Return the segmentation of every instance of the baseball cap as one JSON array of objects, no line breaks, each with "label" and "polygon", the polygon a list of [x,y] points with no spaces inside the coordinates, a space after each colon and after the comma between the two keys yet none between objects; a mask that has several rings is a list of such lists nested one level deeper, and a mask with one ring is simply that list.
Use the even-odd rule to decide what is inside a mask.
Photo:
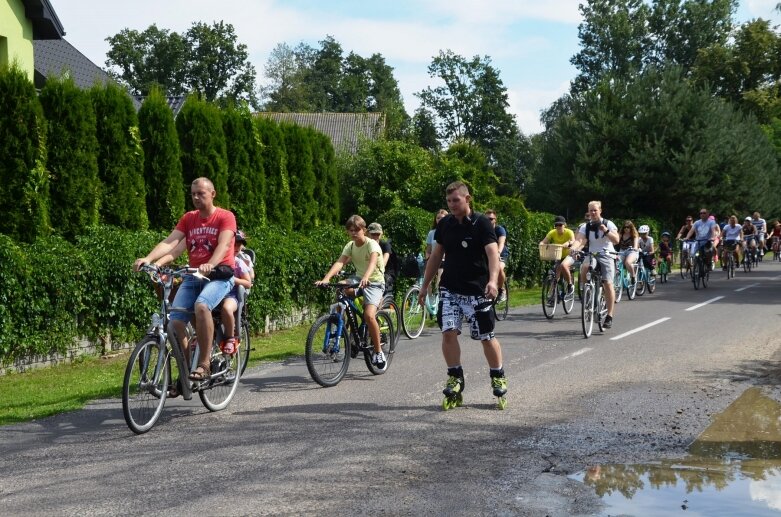
[{"label": "baseball cap", "polygon": [[554,225],[562,224],[566,224],[566,220],[565,217],[558,215],[560,216],[556,216],[554,220]]},{"label": "baseball cap", "polygon": [[368,233],[371,234],[382,234],[383,232],[382,226],[378,223],[376,222],[372,222],[368,227]]}]

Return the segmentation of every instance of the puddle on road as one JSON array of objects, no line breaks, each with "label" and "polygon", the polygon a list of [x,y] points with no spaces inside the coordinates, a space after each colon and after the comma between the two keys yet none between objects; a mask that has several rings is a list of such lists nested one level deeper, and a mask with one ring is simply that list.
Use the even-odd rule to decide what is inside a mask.
[{"label": "puddle on road", "polygon": [[687,515],[726,515],[781,516],[781,404],[766,396],[757,388],[750,388],[723,412],[716,416],[712,423],[690,446],[688,455],[681,459],[634,465],[597,465],[570,477],[591,486],[607,505],[603,515]]}]

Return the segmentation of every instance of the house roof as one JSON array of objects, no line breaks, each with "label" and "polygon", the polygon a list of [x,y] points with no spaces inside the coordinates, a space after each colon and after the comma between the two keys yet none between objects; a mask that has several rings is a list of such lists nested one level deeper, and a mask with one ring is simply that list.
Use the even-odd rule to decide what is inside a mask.
[{"label": "house roof", "polygon": [[[187,95],[182,95],[178,96],[166,96],[165,99],[170,109],[172,110],[174,118],[179,114],[183,105],[187,98]],[[130,95],[133,100],[137,111],[143,103],[146,97],[142,95]]]},{"label": "house roof", "polygon": [[46,39],[60,39],[66,33],[49,0],[22,0],[25,10],[25,16],[33,22],[33,40]]},{"label": "house roof", "polygon": [[42,88],[48,78],[59,76],[65,73],[70,75],[78,87],[86,89],[91,87],[97,82],[104,84],[112,79],[109,75],[64,39],[57,39],[39,40],[35,39],[33,43],[34,54],[35,84],[36,88]]},{"label": "house roof", "polygon": [[258,112],[257,115],[267,117],[279,122],[291,122],[303,126],[311,127],[329,136],[335,149],[339,151],[347,151],[351,153],[355,153],[361,140],[365,139],[376,140],[383,134],[385,121],[383,113],[291,113],[269,112]]}]

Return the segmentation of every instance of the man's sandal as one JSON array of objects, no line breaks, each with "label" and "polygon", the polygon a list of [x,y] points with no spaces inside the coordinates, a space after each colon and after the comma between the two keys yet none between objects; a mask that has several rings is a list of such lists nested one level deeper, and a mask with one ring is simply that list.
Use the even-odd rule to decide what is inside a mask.
[{"label": "man's sandal", "polygon": [[210,367],[207,363],[206,365],[199,365],[189,376],[189,380],[199,381],[208,380],[211,374]]}]

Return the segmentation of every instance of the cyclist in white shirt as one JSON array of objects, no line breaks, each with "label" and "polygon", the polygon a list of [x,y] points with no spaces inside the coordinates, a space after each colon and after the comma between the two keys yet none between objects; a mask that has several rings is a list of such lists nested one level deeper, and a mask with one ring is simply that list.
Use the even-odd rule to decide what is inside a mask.
[{"label": "cyclist in white shirt", "polygon": [[757,238],[757,242],[758,248],[760,252],[760,258],[767,250],[765,246],[767,226],[765,219],[763,219],[758,211],[754,211],[753,216],[752,223],[756,230]]},{"label": "cyclist in white shirt", "polygon": [[[615,294],[613,286],[613,280],[615,273],[615,246],[619,241],[618,229],[614,223],[601,217],[602,210],[600,201],[591,201],[588,205],[588,212],[589,222],[578,229],[575,242],[570,249],[574,251],[582,250],[587,247],[590,252],[599,252],[597,259],[601,268],[605,299],[607,306],[607,316],[604,323],[604,328],[611,328],[613,323],[613,314],[615,302]],[[581,269],[581,278],[586,278],[590,261],[584,260]]]},{"label": "cyclist in white shirt", "polygon": [[704,208],[699,211],[700,219],[694,222],[686,237],[687,240],[693,237],[698,241],[697,244],[698,248],[703,249],[705,253],[709,270],[713,269],[713,240],[718,236],[719,228],[715,220],[709,220],[709,211]]},{"label": "cyclist in white shirt", "polygon": [[731,215],[728,224],[724,226],[722,233],[724,246],[723,245],[722,262],[723,268],[726,269],[726,258],[728,253],[735,253],[737,257],[736,264],[740,264],[742,259],[743,233],[743,227],[738,222],[737,215]]},{"label": "cyclist in white shirt", "polygon": [[642,259],[645,266],[650,272],[655,268],[654,258],[655,248],[654,243],[654,239],[649,235],[650,229],[648,225],[641,225],[638,230],[639,238],[638,242],[639,250],[644,253]]}]

